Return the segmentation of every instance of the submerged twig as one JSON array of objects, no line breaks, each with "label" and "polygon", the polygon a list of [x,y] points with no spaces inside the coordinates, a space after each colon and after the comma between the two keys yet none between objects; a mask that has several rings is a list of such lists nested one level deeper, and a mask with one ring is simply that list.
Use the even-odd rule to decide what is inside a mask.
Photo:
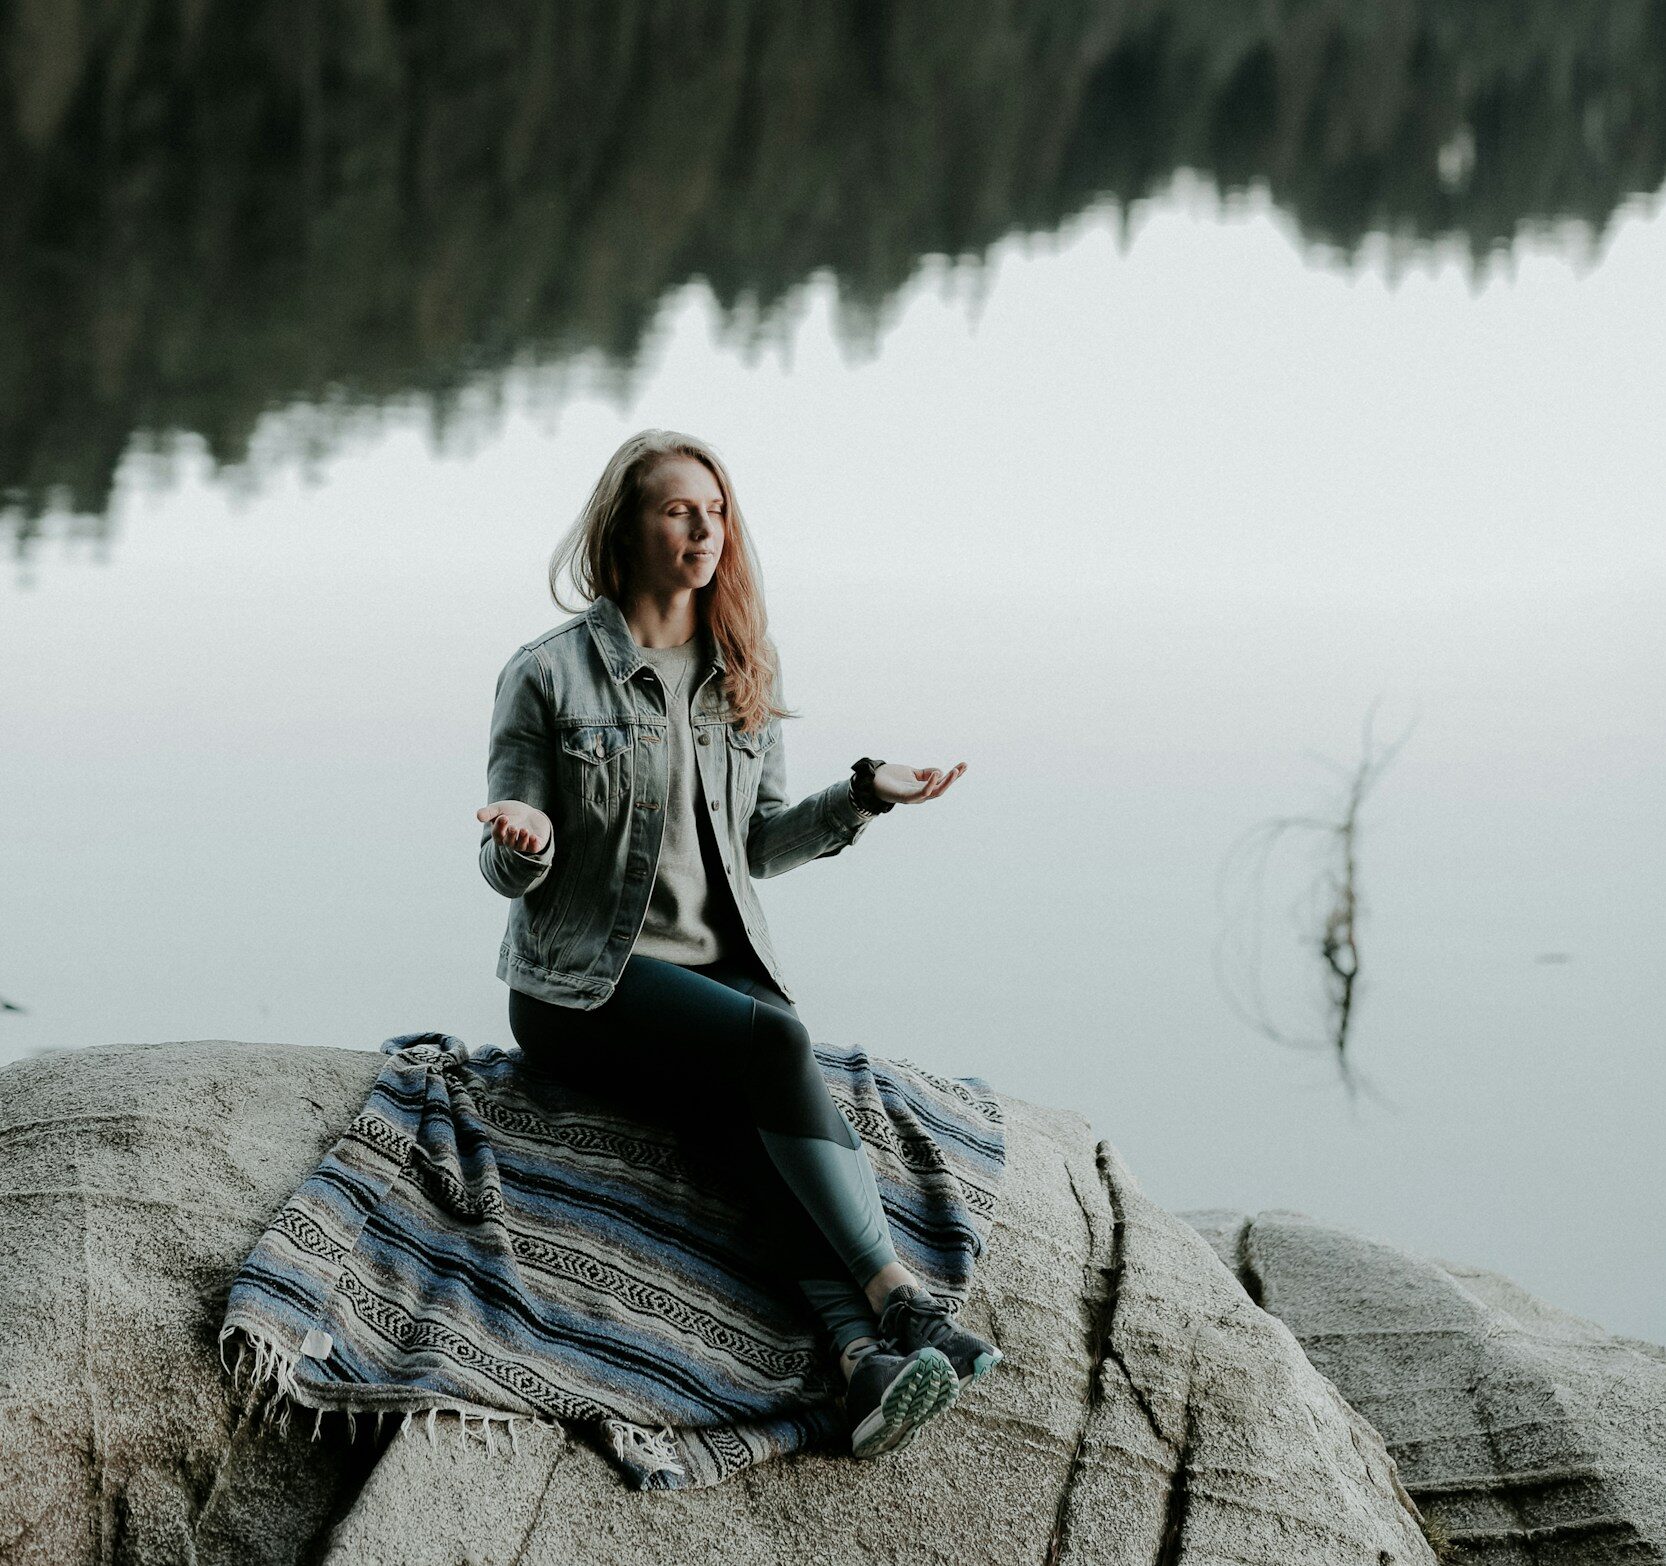
[{"label": "submerged twig", "polygon": [[[1227,853],[1217,885],[1217,900],[1224,908],[1231,870],[1242,854],[1256,853],[1243,908],[1225,918],[1215,949],[1215,976],[1234,1011],[1265,1038],[1289,1047],[1333,1052],[1349,1095],[1361,1088],[1374,1093],[1347,1052],[1361,969],[1358,847],[1362,804],[1410,734],[1413,726],[1380,752],[1374,749],[1372,729],[1377,704],[1374,700],[1365,718],[1361,761],[1350,772],[1324,757],[1315,758],[1342,774],[1348,783],[1338,817],[1295,816],[1275,818],[1252,827]],[[1308,935],[1324,966],[1328,1024],[1324,1038],[1296,1033],[1274,1022],[1262,988],[1261,903],[1268,861],[1274,848],[1292,834],[1308,834],[1324,841],[1330,858],[1298,900],[1302,906],[1292,910],[1301,928],[1318,933]],[[1245,932],[1238,973],[1227,971],[1228,939],[1235,923]]]}]

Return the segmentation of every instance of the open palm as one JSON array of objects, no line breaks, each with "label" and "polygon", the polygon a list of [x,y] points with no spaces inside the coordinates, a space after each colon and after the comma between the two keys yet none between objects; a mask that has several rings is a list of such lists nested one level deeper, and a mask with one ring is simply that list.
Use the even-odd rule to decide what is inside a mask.
[{"label": "open palm", "polygon": [[501,800],[477,809],[476,820],[491,823],[496,842],[524,852],[539,853],[552,835],[553,827],[548,816],[541,810],[517,800]]},{"label": "open palm", "polygon": [[967,770],[964,760],[945,770],[938,768],[916,768],[888,761],[873,773],[873,785],[875,793],[881,801],[899,804],[914,804],[938,797]]}]

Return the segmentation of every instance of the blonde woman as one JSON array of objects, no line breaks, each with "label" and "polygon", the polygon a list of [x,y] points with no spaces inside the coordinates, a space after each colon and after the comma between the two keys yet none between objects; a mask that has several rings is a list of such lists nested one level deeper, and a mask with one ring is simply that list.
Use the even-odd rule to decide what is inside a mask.
[{"label": "blonde woman", "polygon": [[865,1147],[829,1094],[775,954],[753,882],[844,851],[879,814],[939,798],[966,769],[917,768],[862,758],[847,776],[792,804],[785,798],[782,687],[749,538],[726,466],[704,441],[656,429],[630,437],[613,456],[549,567],[552,599],[564,568],[591,606],[515,652],[498,677],[479,858],[485,879],[512,902],[497,972],[509,984],[509,1025],[530,1066],[637,1113],[693,1127],[698,1145],[745,1182],[778,1255],[823,1323],[844,1375],[853,1454],[861,1459],[900,1449],[1001,1356],[992,1345],[961,1328],[897,1258]]}]

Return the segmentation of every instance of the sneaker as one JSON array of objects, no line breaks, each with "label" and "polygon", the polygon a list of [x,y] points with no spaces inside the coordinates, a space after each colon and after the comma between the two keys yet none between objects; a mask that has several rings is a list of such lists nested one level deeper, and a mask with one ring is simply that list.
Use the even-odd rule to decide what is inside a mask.
[{"label": "sneaker", "polygon": [[925,1289],[901,1283],[888,1292],[878,1322],[878,1333],[904,1356],[923,1347],[935,1347],[949,1361],[957,1377],[957,1385],[962,1388],[988,1374],[1004,1357],[996,1346],[950,1321],[948,1308]]},{"label": "sneaker", "polygon": [[850,1355],[853,1365],[843,1401],[850,1421],[853,1458],[863,1459],[906,1448],[916,1437],[922,1425],[951,1406],[958,1395],[959,1383],[952,1365],[939,1350],[928,1345],[904,1355],[890,1352],[887,1344],[877,1340],[857,1346]]}]

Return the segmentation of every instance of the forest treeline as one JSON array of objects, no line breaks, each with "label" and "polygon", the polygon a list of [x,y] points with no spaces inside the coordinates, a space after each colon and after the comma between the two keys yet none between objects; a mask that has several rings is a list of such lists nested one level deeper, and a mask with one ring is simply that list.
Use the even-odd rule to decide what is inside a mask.
[{"label": "forest treeline", "polygon": [[1137,202],[1189,168],[1230,192],[1261,182],[1308,240],[1351,253],[1368,234],[1457,239],[1482,256],[1536,223],[1578,218],[1599,234],[1623,200],[1666,179],[1666,7],[1655,1],[1268,0],[853,0],[835,7],[798,0],[504,0],[485,6],[358,0],[16,0],[0,13],[5,88],[0,108],[0,503],[23,549],[45,508],[102,515],[123,453],[191,431],[221,464],[242,462],[262,413],[299,401],[339,410],[424,398],[442,424],[462,389],[521,364],[558,364],[587,349],[628,367],[669,291],[704,278],[731,320],[769,322],[796,287],[823,269],[837,281],[845,330],[865,332],[927,254],[974,258],[1011,231],[1050,231],[1095,201]]}]

